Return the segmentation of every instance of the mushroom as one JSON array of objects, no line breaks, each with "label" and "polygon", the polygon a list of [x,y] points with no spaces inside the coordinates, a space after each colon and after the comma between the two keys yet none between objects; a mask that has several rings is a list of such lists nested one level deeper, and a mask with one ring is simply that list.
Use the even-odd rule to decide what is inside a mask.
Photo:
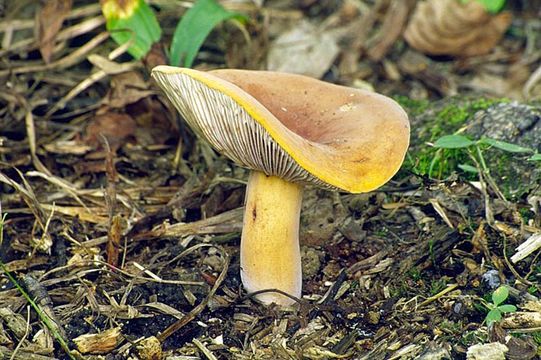
[{"label": "mushroom", "polygon": [[[409,144],[409,124],[407,115],[395,101],[379,94],[332,84],[304,76],[284,73],[226,69],[206,72],[167,66],[158,66],[152,70],[152,76],[192,129],[218,151],[238,164],[251,170],[247,184],[240,254],[241,278],[247,292],[271,289],[280,290],[295,297],[301,297],[302,277],[299,238],[299,224],[303,185],[310,184],[325,188],[353,193],[369,192],[386,183],[398,170],[402,163]],[[256,295],[256,299],[265,304],[291,305],[292,298],[270,291]]]}]

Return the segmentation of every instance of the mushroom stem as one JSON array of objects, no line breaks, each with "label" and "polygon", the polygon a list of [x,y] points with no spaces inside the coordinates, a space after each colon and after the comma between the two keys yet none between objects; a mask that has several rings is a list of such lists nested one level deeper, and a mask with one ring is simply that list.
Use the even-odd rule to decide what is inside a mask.
[{"label": "mushroom stem", "polygon": [[[302,277],[299,237],[299,226],[302,197],[302,186],[284,180],[274,176],[268,176],[261,172],[251,171],[246,191],[244,222],[241,240],[241,252],[240,256],[241,278],[245,288],[249,293],[266,289],[278,289],[296,297],[301,297]],[[265,304],[275,303],[281,305],[290,305],[295,301],[285,296],[272,291],[256,295],[257,300]]]}]

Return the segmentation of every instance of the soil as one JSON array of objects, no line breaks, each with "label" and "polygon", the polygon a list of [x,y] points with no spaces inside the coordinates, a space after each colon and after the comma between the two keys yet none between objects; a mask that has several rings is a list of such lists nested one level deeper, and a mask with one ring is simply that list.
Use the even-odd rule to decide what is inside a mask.
[{"label": "soil", "polygon": [[[448,359],[499,358],[502,344],[508,359],[537,359],[541,349],[541,302],[539,246],[519,260],[512,259],[521,243],[535,240],[541,232],[541,162],[533,159],[541,150],[541,95],[535,74],[541,66],[539,11],[535,2],[509,1],[506,10],[514,16],[512,25],[491,53],[466,58],[425,55],[409,46],[400,34],[392,35],[387,24],[391,15],[407,22],[417,2],[367,1],[267,1],[259,8],[253,1],[222,2],[226,8],[247,13],[251,21],[243,27],[227,22],[214,29],[200,51],[193,67],[200,69],[227,67],[265,69],[265,57],[274,40],[303,19],[335,37],[338,55],[329,63],[317,62],[324,80],[349,86],[374,89],[397,100],[409,114],[412,129],[411,146],[401,171],[384,186],[367,194],[349,194],[305,187],[300,232],[303,262],[303,297],[287,308],[260,305],[243,289],[239,274],[239,249],[244,192],[248,171],[235,165],[197,138],[149,78],[149,69],[163,62],[177,20],[187,8],[152,2],[165,35],[142,62],[124,54],[107,65],[97,66],[90,53],[106,59],[117,45],[111,40],[96,41],[106,29],[99,5],[89,1],[54,1],[67,6],[61,28],[74,30],[58,36],[49,49],[31,30],[43,21],[42,4],[28,0],[0,3],[0,31],[4,35],[0,58],[0,214],[5,215],[0,232],[0,359]],[[439,137],[459,133],[474,140],[488,137],[530,148],[528,152],[517,153],[483,145],[467,149],[439,149],[433,146]],[[490,309],[501,304],[517,306],[500,321],[486,321]],[[503,284],[510,294],[494,305],[493,293]],[[87,20],[97,24],[76,32],[73,27]],[[518,313],[530,320],[513,325],[512,318]],[[77,55],[78,50],[96,40],[86,53]],[[128,70],[117,71],[120,63]]]}]

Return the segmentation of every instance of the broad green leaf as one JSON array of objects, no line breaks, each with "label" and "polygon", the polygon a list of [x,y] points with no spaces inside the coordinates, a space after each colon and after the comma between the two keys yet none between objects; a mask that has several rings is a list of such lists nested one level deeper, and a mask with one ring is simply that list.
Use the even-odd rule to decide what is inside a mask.
[{"label": "broad green leaf", "polygon": [[507,298],[509,294],[508,288],[504,286],[500,286],[493,292],[492,297],[492,301],[494,305],[498,305],[504,302]]},{"label": "broad green leaf", "polygon": [[479,173],[478,169],[475,167],[468,164],[459,164],[458,167],[462,170],[466,172],[475,173]]},{"label": "broad green leaf", "polygon": [[[481,4],[485,9],[486,11],[495,14],[493,13],[498,13],[505,5],[506,0],[474,0]],[[466,3],[472,0],[461,0],[462,3]]]},{"label": "broad green leaf", "polygon": [[498,306],[498,310],[499,309],[501,313],[507,313],[516,312],[517,310],[516,306],[508,304],[504,304],[506,305],[502,305]]},{"label": "broad green leaf", "polygon": [[533,152],[533,150],[529,148],[524,147],[510,143],[490,138],[483,138],[479,140],[479,143],[486,144],[492,146],[501,150],[513,153],[526,153]]},{"label": "broad green leaf", "polygon": [[183,16],[177,26],[173,37],[170,52],[170,61],[171,65],[179,66],[181,64],[185,67],[191,67],[196,56],[205,39],[216,25],[231,18],[242,22],[247,20],[246,16],[242,14],[226,10],[215,0],[197,0],[193,6]]},{"label": "broad green leaf", "polygon": [[434,144],[434,147],[438,148],[451,149],[466,148],[474,144],[474,142],[466,137],[461,135],[448,135],[440,137]]},{"label": "broad green leaf", "polygon": [[502,315],[500,311],[497,309],[492,309],[486,316],[486,318],[485,318],[488,324],[499,321],[502,319]]},{"label": "broad green leaf", "polygon": [[131,55],[135,58],[139,59],[147,54],[151,48],[152,44],[160,40],[161,34],[161,29],[153,11],[143,0],[101,0],[102,11],[106,19],[106,27],[114,41],[121,45],[131,41],[131,44],[127,51]]},{"label": "broad green leaf", "polygon": [[537,153],[533,155],[529,158],[527,159],[530,161],[541,161],[541,154]]}]

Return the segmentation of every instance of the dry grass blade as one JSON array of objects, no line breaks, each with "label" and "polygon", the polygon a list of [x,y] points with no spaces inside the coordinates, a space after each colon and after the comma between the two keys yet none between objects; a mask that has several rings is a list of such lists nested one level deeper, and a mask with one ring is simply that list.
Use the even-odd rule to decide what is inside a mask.
[{"label": "dry grass blade", "polygon": [[164,236],[177,237],[189,235],[197,235],[236,232],[240,232],[242,228],[242,216],[245,208],[238,208],[209,218],[189,223],[179,223],[167,226],[163,229],[157,231],[161,234],[158,236]]},{"label": "dry grass blade", "polygon": [[192,341],[197,347],[205,356],[208,360],[218,360],[212,353],[202,342],[197,339],[193,339]]},{"label": "dry grass blade", "polygon": [[77,64],[86,57],[89,52],[93,50],[103,42],[108,39],[109,35],[107,32],[102,32],[80,47],[63,58],[48,64],[44,64],[28,66],[24,66],[0,71],[0,78],[12,74],[19,74],[37,72],[51,70],[58,70],[67,68]]},{"label": "dry grass blade", "polygon": [[15,351],[4,346],[0,346],[0,360],[57,360],[57,357],[51,357],[34,353],[35,352],[23,351]]},{"label": "dry grass blade", "polygon": [[30,186],[26,180],[24,176],[20,171],[16,169],[17,172],[22,180],[22,184],[10,178],[1,172],[0,173],[0,181],[6,184],[11,186],[20,194],[40,225],[42,229],[45,229],[45,226],[47,218],[46,214],[43,208],[39,202],[33,190]]},{"label": "dry grass blade", "polygon": [[[64,206],[54,205],[54,209],[58,213],[69,217],[78,218],[83,221],[95,224],[104,224],[108,221],[105,213],[101,207],[97,208],[91,207],[92,208],[84,207]],[[46,210],[52,211],[53,205],[45,204],[41,204],[41,207]]]},{"label": "dry grass blade", "polygon": [[26,176],[34,177],[38,177],[44,179],[52,184],[57,186],[64,190],[68,194],[74,198],[76,202],[80,204],[84,208],[86,209],[86,205],[84,203],[77,194],[78,190],[71,184],[70,184],[65,180],[50,174],[45,173],[37,171],[29,171]]},{"label": "dry grass blade", "polygon": [[176,259],[202,247],[213,247],[218,250],[224,262],[222,270],[216,281],[204,300],[181,319],[175,322],[161,333],[157,337],[162,343],[177,331],[197,317],[204,309],[224,280],[227,274],[230,259],[229,256],[222,247],[216,245],[206,244],[199,244],[188,249],[175,258]]},{"label": "dry grass blade", "polygon": [[68,102],[74,98],[79,94],[97,82],[104,78],[109,74],[119,73],[131,70],[141,66],[141,63],[135,62],[120,64],[109,61],[114,59],[127,51],[130,43],[127,43],[120,46],[111,52],[108,57],[109,62],[108,62],[95,54],[91,54],[88,56],[88,60],[101,69],[92,74],[78,84],[59,100],[53,106],[47,113],[45,116],[47,118],[51,117],[55,112],[64,108]]},{"label": "dry grass blade", "polygon": [[25,122],[27,131],[27,135],[32,159],[36,168],[40,171],[50,176],[51,174],[49,170],[43,165],[37,155],[36,150],[36,139],[34,122],[32,112],[25,105],[26,111]]},{"label": "dry grass blade", "polygon": [[16,100],[25,111],[25,121],[26,133],[28,141],[30,152],[34,165],[38,170],[47,174],[51,175],[48,169],[44,166],[40,160],[37,155],[36,148],[36,134],[33,115],[31,106],[25,98],[19,94],[15,94],[13,95]]},{"label": "dry grass blade", "polygon": [[[75,358],[72,354],[66,341],[58,331],[56,327],[48,317],[42,312],[40,308],[29,295],[21,286],[15,278],[7,270],[2,262],[0,260],[0,269],[9,279],[12,283],[18,290],[21,294],[28,302],[36,312],[40,318],[40,319],[47,327],[51,332],[58,342],[66,354],[70,359],[75,360]],[[3,224],[0,224],[0,232],[3,228]],[[32,359],[31,357],[27,359]]]}]

